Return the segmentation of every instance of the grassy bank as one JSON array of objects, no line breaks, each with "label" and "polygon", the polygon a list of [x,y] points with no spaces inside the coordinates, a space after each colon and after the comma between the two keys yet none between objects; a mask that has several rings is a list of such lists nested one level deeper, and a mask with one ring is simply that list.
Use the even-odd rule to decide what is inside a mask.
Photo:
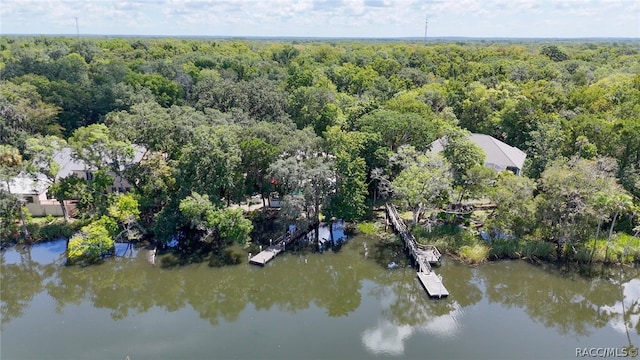
[{"label": "grassy bank", "polygon": [[591,239],[587,242],[578,248],[574,257],[581,262],[623,263],[627,263],[640,262],[640,239],[623,233],[620,233],[613,236],[611,240],[603,239]]},{"label": "grassy bank", "polygon": [[[81,228],[87,224],[90,220],[80,219],[74,219],[66,223],[63,218],[59,217],[48,216],[46,217],[27,217],[27,229],[32,243],[48,241],[63,238],[69,238]],[[13,237],[1,239],[2,245],[7,245],[19,243],[24,243],[25,241],[22,231],[18,231]]]},{"label": "grassy bank", "polygon": [[356,228],[357,232],[366,235],[373,235],[377,234],[380,230],[381,226],[379,223],[375,222],[364,222],[362,223],[357,223]]},{"label": "grassy bank", "polygon": [[470,232],[462,229],[457,226],[447,225],[434,227],[430,232],[422,226],[414,226],[411,231],[418,243],[425,245],[430,244],[434,245],[442,252],[456,257],[463,262],[470,264],[476,264],[484,262],[488,259],[490,248]]},{"label": "grassy bank", "polygon": [[[477,264],[488,260],[509,259],[527,259],[537,261],[554,261],[558,258],[555,244],[533,238],[495,240],[488,242],[466,229],[455,226],[446,225],[434,227],[431,232],[421,226],[414,226],[411,230],[419,244],[435,244],[441,252],[451,255],[466,263]],[[567,260],[582,263],[592,262],[609,264],[616,263],[630,264],[640,262],[640,239],[622,233],[614,236],[608,244],[607,239],[592,240],[564,250]]]}]

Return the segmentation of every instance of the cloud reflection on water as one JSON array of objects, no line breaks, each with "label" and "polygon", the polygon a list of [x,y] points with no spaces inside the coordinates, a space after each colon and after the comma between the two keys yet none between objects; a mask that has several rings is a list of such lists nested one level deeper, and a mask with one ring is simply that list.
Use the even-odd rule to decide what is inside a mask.
[{"label": "cloud reflection on water", "polygon": [[[440,338],[451,338],[459,335],[462,329],[460,319],[463,315],[462,307],[455,301],[449,304],[449,310],[447,313],[440,315],[433,314],[431,309],[425,307],[423,317],[427,320],[417,325],[399,325],[392,322],[387,319],[380,319],[375,327],[368,328],[362,334],[362,343],[368,350],[375,354],[400,355],[404,354],[405,342],[416,333],[425,333]],[[383,304],[393,303],[387,298],[382,301]]]}]

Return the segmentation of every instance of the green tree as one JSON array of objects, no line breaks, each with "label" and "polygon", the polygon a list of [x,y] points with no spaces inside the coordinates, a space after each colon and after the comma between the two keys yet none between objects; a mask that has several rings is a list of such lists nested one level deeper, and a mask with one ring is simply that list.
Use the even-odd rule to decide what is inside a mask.
[{"label": "green tree", "polygon": [[262,199],[263,205],[266,210],[265,197],[266,190],[269,188],[269,183],[266,178],[268,168],[275,160],[280,151],[278,147],[270,144],[259,138],[252,138],[247,140],[243,140],[240,144],[241,155],[242,157],[241,166],[245,174],[245,180],[251,193],[257,190],[260,194]]},{"label": "green tree", "polygon": [[[287,158],[278,160],[270,166],[269,171],[272,177],[276,182],[276,189],[283,195],[296,195],[283,198],[285,203],[291,200],[296,201],[304,199],[303,212],[298,213],[299,217],[290,220],[296,220],[303,226],[308,223],[318,223],[321,208],[326,205],[328,199],[335,186],[335,180],[334,165],[332,160],[324,156],[316,156],[303,159],[298,156],[292,156]],[[297,205],[293,208],[300,208]]]},{"label": "green tree", "polygon": [[[636,141],[640,136],[640,119],[631,117],[629,118],[620,120],[614,127],[615,131],[620,134],[619,139],[615,147],[616,151],[616,157],[620,165],[618,174],[625,189],[631,193],[640,200],[640,142]],[[640,84],[638,84],[638,91],[640,94]],[[640,110],[640,106],[636,107]],[[640,77],[637,77],[640,82]]]},{"label": "green tree", "polygon": [[113,183],[114,179],[103,170],[92,171],[93,179],[89,181],[76,176],[72,174],[64,178],[60,179],[50,187],[50,191],[56,198],[73,199],[77,200],[76,206],[81,216],[100,215],[106,214],[109,203],[108,193],[106,191]]},{"label": "green tree", "polygon": [[154,101],[134,104],[129,110],[109,113],[105,118],[105,123],[109,128],[114,137],[118,140],[125,141],[144,146],[148,151],[157,151],[165,153],[172,159],[177,159],[182,147],[188,144],[190,139],[194,137],[195,130],[200,126],[207,125],[229,125],[226,119],[219,122],[212,118],[219,116],[224,117],[222,113],[209,110],[207,114],[188,106],[173,106],[167,110]]},{"label": "green tree", "polygon": [[566,139],[566,135],[561,125],[560,121],[541,122],[536,130],[530,131],[530,139],[526,144],[527,160],[526,158],[524,173],[529,177],[535,179],[539,178],[549,163],[561,157],[563,144]]},{"label": "green tree", "polygon": [[330,197],[327,212],[329,216],[346,221],[352,221],[361,219],[364,215],[366,211],[366,204],[365,202],[367,194],[366,173],[366,166],[363,158],[359,157],[353,158],[344,152],[336,154],[336,190]]},{"label": "green tree", "polygon": [[210,201],[207,195],[201,195],[195,192],[184,199],[180,201],[179,210],[193,229],[201,233],[201,240],[206,241],[213,241],[219,245],[224,245],[230,242],[245,243],[253,227],[250,220],[243,218],[241,209],[217,209],[215,205]]},{"label": "green tree", "polygon": [[487,166],[476,165],[469,169],[464,176],[460,188],[460,192],[458,201],[459,203],[464,199],[480,199],[485,195],[495,179],[497,175],[495,169],[486,167]]},{"label": "green tree", "polygon": [[436,139],[439,130],[436,124],[429,119],[417,114],[409,113],[401,113],[396,111],[384,110],[377,110],[360,118],[356,123],[356,129],[363,132],[380,134],[386,146],[394,152],[402,145],[411,145],[419,149],[423,149],[430,143]]},{"label": "green tree", "polygon": [[611,196],[605,205],[607,205],[605,209],[598,209],[601,211],[607,209],[611,213],[613,213],[610,226],[607,240],[607,244],[605,252],[605,262],[607,258],[609,246],[611,242],[616,221],[620,215],[632,210],[634,205],[632,197],[621,189],[619,191]]},{"label": "green tree", "polygon": [[89,69],[88,65],[83,57],[76,53],[71,53],[55,61],[47,74],[50,79],[55,80],[61,80],[70,83],[85,83],[89,81],[88,75]]},{"label": "green tree", "polygon": [[538,213],[538,221],[544,231],[544,237],[557,244],[558,258],[562,255],[569,256],[569,251],[573,250],[592,234],[592,224],[596,222],[599,212],[608,211],[612,213],[620,208],[614,207],[613,211],[606,208],[608,201],[602,201],[602,189],[606,189],[610,192],[618,187],[614,175],[616,168],[614,159],[598,158],[594,160],[575,158],[568,161],[561,159],[555,162],[544,171],[540,180],[540,194],[536,197]]},{"label": "green tree", "polygon": [[200,193],[207,196],[213,201],[218,203],[224,198],[230,203],[230,197],[236,186],[241,185],[238,178],[238,168],[241,162],[241,154],[236,134],[230,128],[201,126],[194,130],[194,135],[189,144],[182,148],[177,167],[176,179],[178,186],[178,193],[184,196],[193,192]]},{"label": "green tree", "polygon": [[593,159],[597,156],[598,152],[596,145],[589,142],[588,138],[585,136],[577,136],[575,145],[578,149],[577,155],[585,159]]},{"label": "green tree", "polygon": [[180,105],[184,98],[184,90],[178,83],[159,74],[149,74],[133,73],[126,76],[125,81],[137,89],[144,87],[149,89],[153,94],[158,104],[164,107],[169,107],[173,105]]},{"label": "green tree", "polygon": [[507,143],[516,147],[526,149],[525,145],[531,138],[530,134],[539,127],[539,123],[550,116],[545,114],[529,99],[522,96],[518,96],[507,100],[501,110],[494,115],[497,117],[496,123],[501,134]]},{"label": "green tree", "polygon": [[68,260],[71,264],[80,262],[95,263],[104,256],[112,253],[115,246],[113,235],[117,226],[113,220],[108,217],[104,216],[99,219],[83,227],[81,231],[72,236],[68,243],[68,247],[67,252]]},{"label": "green tree", "polygon": [[413,213],[413,224],[417,224],[424,213],[442,206],[447,203],[451,195],[452,175],[448,161],[439,155],[425,154],[420,154],[415,158],[415,162],[409,162],[407,165],[392,182],[395,194],[394,198],[394,202],[398,202],[401,208],[409,210]]},{"label": "green tree", "polygon": [[[124,230],[114,237],[116,240],[121,239],[125,241],[129,241],[139,239],[146,231],[138,222],[140,215],[139,205],[137,200],[132,194],[118,194],[108,209],[108,215],[124,227]],[[136,230],[140,231],[142,234],[136,233]]]},{"label": "green tree", "polygon": [[292,92],[289,98],[288,107],[288,112],[291,116],[291,118],[300,130],[310,125],[315,130],[316,134],[321,135],[326,130],[327,126],[335,125],[340,115],[338,110],[333,103],[337,94],[328,89],[315,87],[299,87]]},{"label": "green tree", "polygon": [[196,108],[201,110],[207,108],[212,108],[227,112],[234,108],[241,109],[255,119],[263,121],[280,122],[288,122],[288,117],[286,111],[288,105],[286,96],[275,81],[262,77],[248,81],[235,82],[228,80],[216,78],[208,78],[201,81],[194,87],[193,96]]},{"label": "green tree", "polygon": [[329,218],[335,218],[350,221],[358,220],[364,216],[366,209],[367,184],[366,179],[367,175],[366,162],[362,155],[366,148],[368,134],[357,132],[346,132],[335,126],[328,128],[325,134],[326,142],[330,152],[335,155],[335,176],[336,180],[335,191],[330,197],[326,212]]},{"label": "green tree", "polygon": [[[12,234],[15,227],[15,220],[19,217],[21,221],[23,235],[26,240],[30,241],[30,235],[27,228],[24,212],[23,205],[19,199],[11,193],[11,180],[18,175],[24,167],[21,154],[18,149],[10,145],[0,145],[0,180],[6,183],[6,191],[4,186],[0,187],[0,213],[2,217],[0,221],[6,228],[6,235]],[[0,233],[5,233],[5,231],[0,231]]]},{"label": "green tree", "polygon": [[508,171],[504,171],[497,174],[495,185],[488,192],[489,198],[496,207],[489,216],[488,220],[485,226],[490,234],[500,236],[504,235],[519,238],[531,232],[535,224],[535,205],[533,194],[536,187],[534,181],[524,176],[518,176]]},{"label": "green tree", "polygon": [[[455,127],[447,130],[445,136],[446,143],[442,152],[443,157],[451,164],[451,169],[453,177],[453,182],[455,186],[459,188],[460,195],[459,202],[467,191],[468,186],[473,184],[473,181],[466,181],[473,176],[469,174],[473,167],[484,166],[485,154],[483,150],[470,139],[470,134],[468,131]],[[476,171],[474,177],[481,183],[479,175],[485,175],[479,171]]]},{"label": "green tree", "polygon": [[546,56],[550,59],[556,62],[568,60],[569,59],[568,55],[564,52],[556,45],[551,44],[549,45],[545,45],[541,47],[540,52],[541,54]]},{"label": "green tree", "polygon": [[23,149],[23,145],[24,137],[38,134],[45,135],[60,135],[62,128],[57,121],[57,117],[61,109],[50,103],[44,101],[36,86],[25,82],[18,84],[7,81],[0,81],[0,143],[13,145]]},{"label": "green tree", "polygon": [[115,139],[113,133],[103,124],[94,124],[86,127],[79,128],[75,130],[69,140],[69,144],[73,150],[74,156],[87,164],[89,170],[98,169],[108,169],[122,178],[125,166],[131,163],[134,157],[134,146],[129,142]]},{"label": "green tree", "polygon": [[0,240],[0,244],[3,244],[11,239],[17,238],[19,231],[16,225],[17,221],[20,219],[21,207],[19,199],[14,195],[4,189],[4,187],[0,187]]},{"label": "green tree", "polygon": [[175,161],[171,160],[167,160],[163,154],[159,152],[155,152],[138,162],[133,164],[125,169],[124,176],[135,188],[139,196],[138,200],[142,214],[141,215],[147,223],[151,222],[154,212],[160,210],[170,202],[173,194],[176,190],[175,165]]},{"label": "green tree", "polygon": [[6,145],[2,144],[4,145],[0,145],[0,180],[5,182],[8,188],[9,187],[10,181],[22,171],[23,165],[23,160],[19,150],[11,145]]},{"label": "green tree", "polygon": [[[91,200],[83,198],[81,194],[87,193],[86,189],[88,188],[85,180],[73,174],[70,174],[63,178],[57,178],[56,181],[49,186],[48,193],[54,198],[59,201],[62,199],[64,205],[64,200],[81,199],[79,208],[83,209],[87,209],[87,206],[91,204]],[[65,209],[62,210],[68,215],[65,204]]]}]

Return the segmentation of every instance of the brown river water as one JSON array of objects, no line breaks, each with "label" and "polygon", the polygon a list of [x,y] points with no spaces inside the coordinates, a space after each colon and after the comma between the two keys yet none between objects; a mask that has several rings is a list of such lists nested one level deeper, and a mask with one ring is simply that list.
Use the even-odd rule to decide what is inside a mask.
[{"label": "brown river water", "polygon": [[379,240],[375,237],[354,236],[339,251],[284,253],[263,268],[246,264],[216,268],[203,263],[165,269],[149,264],[147,250],[119,251],[120,255],[91,267],[64,267],[65,240],[25,247],[11,248],[1,252],[1,359],[355,359],[378,358],[405,359],[574,359],[585,350],[610,351],[609,355],[623,355],[631,346],[640,347],[640,271],[636,268],[618,267],[588,278],[575,271],[562,271],[551,266],[533,265],[523,261],[499,261],[471,268],[447,257],[437,270],[451,294],[447,299],[430,300],[416,278],[415,270],[404,265],[391,269],[381,260]]}]

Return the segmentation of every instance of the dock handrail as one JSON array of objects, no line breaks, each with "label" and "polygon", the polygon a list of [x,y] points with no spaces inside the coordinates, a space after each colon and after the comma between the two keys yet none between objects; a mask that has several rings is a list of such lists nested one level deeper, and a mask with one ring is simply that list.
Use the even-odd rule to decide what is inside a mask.
[{"label": "dock handrail", "polygon": [[435,256],[439,259],[440,259],[442,255],[441,254],[435,245],[420,245],[419,243],[419,247],[420,246],[426,250],[431,251],[432,251]]},{"label": "dock handrail", "polygon": [[385,203],[386,207],[392,221],[394,225],[400,236],[409,250],[412,256],[418,264],[420,272],[430,273],[432,268],[428,261],[418,252],[418,246],[414,236],[408,231],[406,226],[403,221],[400,217],[398,213],[396,208],[388,203]]}]

